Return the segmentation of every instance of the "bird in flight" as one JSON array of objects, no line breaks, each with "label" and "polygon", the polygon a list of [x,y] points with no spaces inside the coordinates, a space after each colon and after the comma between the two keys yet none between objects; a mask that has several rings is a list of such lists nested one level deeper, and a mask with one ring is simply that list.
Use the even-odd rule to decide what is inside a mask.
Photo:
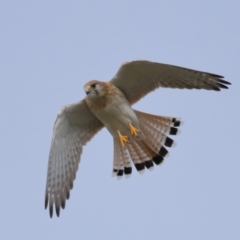
[{"label": "bird in flight", "polygon": [[177,118],[153,115],[141,112],[133,109],[132,105],[150,92],[160,87],[165,88],[196,89],[202,89],[218,91],[223,88],[227,89],[230,83],[224,80],[222,76],[171,65],[147,61],[132,61],[122,64],[114,77],[108,82],[102,82],[97,80],[93,80],[85,84],[84,88],[87,96],[81,101],[63,107],[58,114],[54,126],[48,164],[47,179],[45,197],[45,208],[49,207],[50,217],[52,217],[54,206],[58,217],[60,213],[60,208],[64,209],[66,200],[69,199],[70,194],[79,164],[83,146],[100,130],[105,126],[113,138],[114,147],[113,168],[113,174],[119,178],[123,176],[130,176],[132,172],[132,163],[134,164],[138,172],[142,172],[145,168],[151,169],[156,165],[161,164],[168,153],[167,147],[172,147],[175,143],[168,135],[175,135],[180,132],[178,128],[181,124],[181,120]]}]

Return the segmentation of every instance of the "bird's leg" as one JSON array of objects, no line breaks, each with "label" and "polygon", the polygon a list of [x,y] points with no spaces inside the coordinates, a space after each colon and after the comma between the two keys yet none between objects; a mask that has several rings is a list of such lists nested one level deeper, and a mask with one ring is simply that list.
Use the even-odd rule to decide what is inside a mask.
[{"label": "bird's leg", "polygon": [[129,122],[130,130],[132,135],[137,136],[139,136],[137,135],[141,132],[130,123],[132,122]]},{"label": "bird's leg", "polygon": [[120,133],[120,131],[117,131],[119,136],[119,137],[122,147],[126,146],[125,145],[128,141],[128,136],[125,136]]}]

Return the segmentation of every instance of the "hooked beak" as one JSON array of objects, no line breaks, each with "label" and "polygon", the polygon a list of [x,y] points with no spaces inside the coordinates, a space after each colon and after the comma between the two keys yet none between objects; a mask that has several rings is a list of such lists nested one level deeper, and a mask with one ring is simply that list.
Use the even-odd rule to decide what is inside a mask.
[{"label": "hooked beak", "polygon": [[86,86],[85,89],[86,94],[88,95],[89,94],[91,89],[90,90],[90,86]]}]

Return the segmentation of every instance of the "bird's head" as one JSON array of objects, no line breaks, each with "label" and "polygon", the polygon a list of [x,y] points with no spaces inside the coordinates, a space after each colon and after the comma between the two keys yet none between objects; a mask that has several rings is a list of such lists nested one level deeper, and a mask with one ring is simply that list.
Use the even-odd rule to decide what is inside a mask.
[{"label": "bird's head", "polygon": [[114,85],[109,82],[103,82],[95,80],[93,80],[85,84],[84,89],[86,93],[86,95],[85,99],[88,105],[91,109],[95,108],[99,108],[97,109],[104,107],[109,104],[113,102],[117,95],[118,96],[119,94],[123,95],[122,94]]},{"label": "bird's head", "polygon": [[104,95],[105,91],[104,90],[104,83],[96,80],[92,80],[85,84],[84,89],[86,93],[87,96],[85,97],[90,98],[98,98]]}]

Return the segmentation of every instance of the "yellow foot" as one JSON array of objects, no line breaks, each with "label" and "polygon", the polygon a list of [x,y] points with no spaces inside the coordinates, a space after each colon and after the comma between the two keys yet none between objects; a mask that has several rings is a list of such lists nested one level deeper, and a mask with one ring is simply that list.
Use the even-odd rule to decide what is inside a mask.
[{"label": "yellow foot", "polygon": [[136,136],[139,135],[137,134],[141,132],[130,123],[132,122],[129,122],[130,130],[132,135]]},{"label": "yellow foot", "polygon": [[119,137],[122,147],[126,146],[125,145],[128,141],[128,136],[125,136],[120,133],[120,131],[117,131],[119,136]]}]

